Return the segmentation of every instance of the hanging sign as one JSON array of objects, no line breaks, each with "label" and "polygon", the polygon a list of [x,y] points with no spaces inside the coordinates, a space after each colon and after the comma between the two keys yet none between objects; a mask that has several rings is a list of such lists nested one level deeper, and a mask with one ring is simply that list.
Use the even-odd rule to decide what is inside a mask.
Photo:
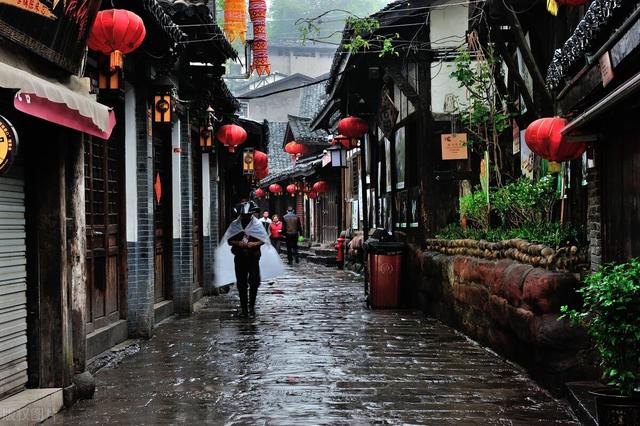
[{"label": "hanging sign", "polygon": [[18,135],[11,123],[6,119],[0,115],[0,175],[5,174],[12,164],[17,154],[18,148]]},{"label": "hanging sign", "polygon": [[383,132],[386,137],[389,138],[393,130],[396,123],[399,112],[396,106],[393,101],[390,97],[387,91],[385,91],[382,96],[378,114],[379,124],[380,128]]},{"label": "hanging sign", "polygon": [[463,160],[468,159],[467,138],[467,133],[458,133],[456,134],[441,134],[442,160]]},{"label": "hanging sign", "polygon": [[0,35],[73,74],[79,73],[85,53],[86,40],[101,3],[99,0],[0,0]]},{"label": "hanging sign", "polygon": [[614,74],[610,56],[609,52],[605,52],[599,59],[599,67],[601,75],[603,87],[606,87],[614,78]]}]

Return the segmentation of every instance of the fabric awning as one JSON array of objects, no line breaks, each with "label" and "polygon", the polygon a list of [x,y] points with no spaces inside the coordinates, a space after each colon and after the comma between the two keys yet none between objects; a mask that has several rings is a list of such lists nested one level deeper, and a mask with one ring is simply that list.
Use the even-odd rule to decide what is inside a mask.
[{"label": "fabric awning", "polygon": [[68,77],[64,83],[37,72],[18,54],[6,48],[0,48],[0,87],[14,89],[18,89],[13,105],[20,111],[54,123],[105,139],[108,139],[115,125],[115,114],[110,108],[97,102],[94,96],[89,93],[88,80],[72,76]]}]

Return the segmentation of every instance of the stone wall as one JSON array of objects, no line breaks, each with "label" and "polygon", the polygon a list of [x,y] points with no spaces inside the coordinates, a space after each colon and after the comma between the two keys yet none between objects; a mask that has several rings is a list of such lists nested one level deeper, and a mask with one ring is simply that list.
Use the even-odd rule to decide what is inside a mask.
[{"label": "stone wall", "polygon": [[413,251],[407,257],[405,278],[416,284],[417,298],[413,296],[425,311],[527,369],[532,376],[553,390],[561,392],[566,381],[594,377],[592,353],[589,349],[587,337],[584,330],[570,326],[566,319],[558,320],[561,305],[575,303],[578,281],[574,275],[566,272],[553,272],[508,259],[488,260],[466,256],[451,256],[433,252]]}]

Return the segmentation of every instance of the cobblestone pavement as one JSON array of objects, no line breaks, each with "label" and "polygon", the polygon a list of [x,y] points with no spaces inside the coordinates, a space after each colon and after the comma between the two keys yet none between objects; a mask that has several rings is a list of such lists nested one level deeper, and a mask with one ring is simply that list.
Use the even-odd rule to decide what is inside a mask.
[{"label": "cobblestone pavement", "polygon": [[289,269],[289,275],[271,284],[263,283],[258,298],[258,318],[253,321],[236,318],[237,294],[233,288],[228,295],[207,299],[202,310],[192,317],[170,321],[159,327],[155,338],[142,343],[140,351],[115,368],[102,370],[97,376],[98,389],[94,400],[81,402],[72,409],[57,415],[48,422],[62,424],[263,424],[267,425],[364,424],[489,425],[578,424],[565,404],[552,398],[515,367],[436,321],[411,311],[369,311],[364,307],[360,280],[348,273],[310,264],[301,264]]}]

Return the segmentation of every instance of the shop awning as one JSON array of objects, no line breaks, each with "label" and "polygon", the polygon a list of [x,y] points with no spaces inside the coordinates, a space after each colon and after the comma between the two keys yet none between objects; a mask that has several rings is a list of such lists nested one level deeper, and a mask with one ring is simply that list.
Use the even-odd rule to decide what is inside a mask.
[{"label": "shop awning", "polygon": [[5,48],[0,48],[0,87],[14,89],[18,89],[13,105],[20,111],[54,123],[98,137],[108,139],[115,125],[115,114],[110,108],[97,102],[90,93],[86,80],[73,76],[68,77],[64,83],[43,75],[31,68],[27,62],[19,55]]}]

